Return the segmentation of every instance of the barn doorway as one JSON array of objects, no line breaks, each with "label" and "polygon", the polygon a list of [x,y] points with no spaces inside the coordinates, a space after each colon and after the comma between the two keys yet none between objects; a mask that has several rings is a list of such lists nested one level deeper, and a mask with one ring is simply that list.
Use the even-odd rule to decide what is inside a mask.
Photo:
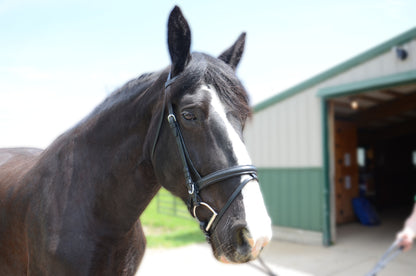
[{"label": "barn doorway", "polygon": [[410,213],[416,192],[416,83],[384,88],[360,93],[353,92],[347,95],[328,99],[329,123],[329,131],[331,147],[330,153],[332,198],[332,232],[333,240],[344,232],[339,230],[346,225],[359,222],[353,208],[352,202],[354,198],[362,197],[369,201],[378,213],[382,227],[375,226],[374,230],[387,229],[400,229],[405,219]]}]

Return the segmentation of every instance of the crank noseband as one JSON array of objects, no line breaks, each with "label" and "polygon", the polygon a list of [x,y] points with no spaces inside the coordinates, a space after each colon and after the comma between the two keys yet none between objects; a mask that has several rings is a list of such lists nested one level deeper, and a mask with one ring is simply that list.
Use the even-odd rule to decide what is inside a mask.
[{"label": "crank noseband", "polygon": [[[167,96],[167,92],[171,84],[175,81],[178,76],[173,77],[169,74],[168,78],[165,84],[164,102],[163,107],[167,105],[168,111],[167,119],[172,132],[175,137],[181,159],[185,181],[189,195],[187,205],[191,213],[200,223],[202,229],[208,236],[214,230],[220,220],[232,203],[240,193],[246,184],[253,180],[257,180],[257,171],[255,167],[251,165],[241,165],[219,170],[202,177],[194,166],[187,150],[180,126],[175,116],[171,102],[166,100]],[[202,200],[199,194],[202,190],[213,184],[235,177],[240,177],[244,175],[247,176],[236,188],[220,211],[218,212],[207,203]],[[197,213],[198,208],[204,208],[211,212],[211,215],[208,221],[202,221],[198,218]],[[163,108],[151,154],[152,156],[152,160],[162,124],[164,116],[164,108]],[[192,176],[197,180],[195,182]]]}]

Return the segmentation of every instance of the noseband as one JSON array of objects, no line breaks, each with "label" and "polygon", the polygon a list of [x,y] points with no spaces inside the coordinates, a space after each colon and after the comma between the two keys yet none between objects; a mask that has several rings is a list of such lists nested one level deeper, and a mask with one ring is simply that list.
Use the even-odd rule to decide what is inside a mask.
[{"label": "noseband", "polygon": [[[164,103],[155,139],[153,145],[151,155],[152,160],[160,132],[164,115],[164,108],[167,103],[168,113],[167,119],[172,132],[175,137],[182,163],[187,190],[189,195],[187,205],[191,213],[200,223],[202,229],[208,236],[212,233],[220,220],[235,199],[247,183],[253,180],[257,180],[257,171],[255,167],[251,165],[240,165],[216,171],[205,176],[201,176],[194,166],[187,150],[180,126],[174,113],[172,105],[170,101],[166,102],[167,92],[171,84],[176,80],[178,76],[172,78],[170,73],[165,84]],[[207,203],[201,200],[199,192],[211,185],[230,178],[243,175],[248,175],[249,177],[239,184],[236,188],[220,211],[218,212]],[[197,211],[198,207],[203,207],[207,209],[211,212],[211,218],[207,221],[201,221],[197,216]],[[192,174],[195,178],[195,182],[192,176]]]}]

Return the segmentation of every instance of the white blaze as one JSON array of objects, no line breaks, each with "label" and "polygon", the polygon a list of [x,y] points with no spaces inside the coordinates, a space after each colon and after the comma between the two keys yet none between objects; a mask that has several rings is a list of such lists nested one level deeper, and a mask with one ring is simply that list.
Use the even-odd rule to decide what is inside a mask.
[{"label": "white blaze", "polygon": [[248,229],[254,241],[256,246],[264,246],[263,243],[268,243],[271,239],[272,236],[271,221],[270,217],[268,215],[266,207],[265,208],[263,197],[258,182],[254,180],[250,182],[243,188],[242,193],[245,210],[246,221],[248,226]]},{"label": "white blaze", "polygon": [[211,95],[211,107],[219,116],[222,120],[226,129],[229,141],[230,141],[235,155],[237,159],[238,165],[248,165],[252,164],[251,159],[243,142],[240,137],[231,124],[228,119],[224,108],[215,90],[205,87],[202,89],[209,91]]},{"label": "white blaze", "polygon": [[[272,234],[271,227],[271,221],[268,215],[260,189],[258,181],[254,180],[248,183],[242,190],[243,201],[247,226],[252,238],[253,238],[255,247],[263,246],[263,243],[268,242],[271,238]],[[252,162],[245,145],[238,134],[229,121],[226,115],[225,110],[215,90],[205,86],[201,88],[208,91],[211,95],[211,107],[219,116],[222,120],[226,129],[226,131],[234,153],[237,159],[238,165],[251,165]],[[242,176],[243,179],[249,176]]]}]

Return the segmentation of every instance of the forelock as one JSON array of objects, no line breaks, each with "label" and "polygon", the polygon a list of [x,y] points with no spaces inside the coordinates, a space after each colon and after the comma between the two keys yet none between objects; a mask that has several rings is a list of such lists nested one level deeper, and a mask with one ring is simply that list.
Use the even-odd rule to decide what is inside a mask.
[{"label": "forelock", "polygon": [[220,99],[223,103],[231,109],[237,111],[244,118],[251,116],[251,109],[249,105],[249,100],[247,92],[235,74],[233,69],[222,61],[207,55],[199,53],[194,53],[190,63],[182,74],[178,78],[177,84],[180,84],[180,89],[176,89],[178,94],[171,96],[176,97],[181,97],[182,95],[191,91],[196,91],[197,88],[204,84],[213,87],[217,92]]}]

